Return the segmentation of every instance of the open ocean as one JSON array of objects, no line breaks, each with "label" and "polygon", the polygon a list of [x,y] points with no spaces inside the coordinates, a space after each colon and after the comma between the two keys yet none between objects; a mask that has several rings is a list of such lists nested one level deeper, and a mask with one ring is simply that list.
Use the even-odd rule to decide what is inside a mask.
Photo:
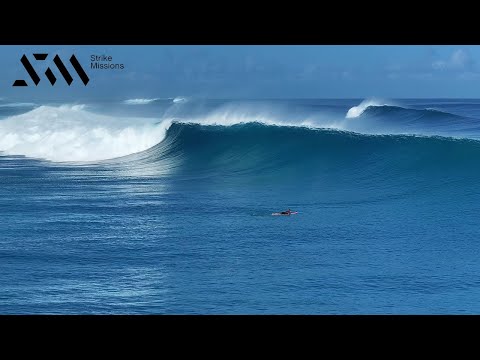
[{"label": "open ocean", "polygon": [[[0,101],[0,314],[439,314],[480,314],[480,100],[438,99],[382,100],[378,99],[300,100],[210,100],[185,98],[116,100],[77,104],[39,103],[17,103],[4,99]],[[270,214],[290,208],[299,214],[275,217]]]}]

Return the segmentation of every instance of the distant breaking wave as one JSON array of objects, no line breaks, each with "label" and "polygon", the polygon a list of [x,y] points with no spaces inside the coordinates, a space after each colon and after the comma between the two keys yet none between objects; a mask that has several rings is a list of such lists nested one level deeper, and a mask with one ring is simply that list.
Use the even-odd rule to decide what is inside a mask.
[{"label": "distant breaking wave", "polygon": [[173,99],[173,103],[178,103],[187,101],[187,99],[183,97],[176,97],[174,98]]},{"label": "distant breaking wave", "polygon": [[129,105],[144,105],[163,100],[167,100],[170,101],[175,104],[185,102],[188,100],[184,97],[176,97],[174,98],[138,98],[125,100],[123,103]]},{"label": "distant breaking wave", "polygon": [[160,100],[160,98],[138,98],[134,99],[129,99],[124,101],[125,104],[130,105],[142,105],[149,104],[155,101]]}]

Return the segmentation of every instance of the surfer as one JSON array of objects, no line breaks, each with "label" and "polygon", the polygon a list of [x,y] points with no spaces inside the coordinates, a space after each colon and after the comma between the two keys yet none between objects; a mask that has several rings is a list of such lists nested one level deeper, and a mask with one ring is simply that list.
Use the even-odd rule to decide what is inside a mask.
[{"label": "surfer", "polygon": [[292,212],[289,208],[287,211],[277,212],[271,214],[275,216],[284,215],[289,216],[294,214],[298,214],[298,212]]}]

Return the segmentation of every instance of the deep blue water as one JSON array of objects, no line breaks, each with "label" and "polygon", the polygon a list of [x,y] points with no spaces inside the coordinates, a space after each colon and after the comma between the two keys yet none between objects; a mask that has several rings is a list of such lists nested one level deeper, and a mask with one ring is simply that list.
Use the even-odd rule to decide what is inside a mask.
[{"label": "deep blue water", "polygon": [[[108,102],[79,105],[0,103],[0,247],[0,313],[82,314],[86,313],[233,314],[474,314],[480,313],[480,168],[480,100],[401,100],[373,103],[379,105],[354,109],[363,100],[251,100],[239,101],[190,99],[173,103],[170,98],[137,105]],[[300,213],[290,216],[270,216],[288,208]],[[140,152],[131,153],[137,144],[144,145]]]}]

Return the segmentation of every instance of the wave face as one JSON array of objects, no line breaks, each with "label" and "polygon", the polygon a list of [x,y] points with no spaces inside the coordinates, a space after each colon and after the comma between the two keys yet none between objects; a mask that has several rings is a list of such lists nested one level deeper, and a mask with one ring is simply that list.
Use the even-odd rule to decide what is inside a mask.
[{"label": "wave face", "polygon": [[393,135],[372,136],[334,130],[316,129],[301,127],[269,126],[258,123],[240,124],[229,126],[173,123],[167,131],[164,141],[147,151],[118,160],[124,166],[126,161],[132,169],[139,165],[146,176],[166,175],[165,169],[178,179],[207,180],[211,183],[247,182],[273,186],[277,184],[304,186],[324,192],[328,189],[330,194],[341,192],[352,197],[369,192],[376,193],[380,189],[389,190],[382,192],[399,193],[420,186],[426,189],[441,185],[445,187],[458,181],[475,183],[480,177],[480,169],[475,165],[480,154],[480,141],[435,137],[400,136]]}]

